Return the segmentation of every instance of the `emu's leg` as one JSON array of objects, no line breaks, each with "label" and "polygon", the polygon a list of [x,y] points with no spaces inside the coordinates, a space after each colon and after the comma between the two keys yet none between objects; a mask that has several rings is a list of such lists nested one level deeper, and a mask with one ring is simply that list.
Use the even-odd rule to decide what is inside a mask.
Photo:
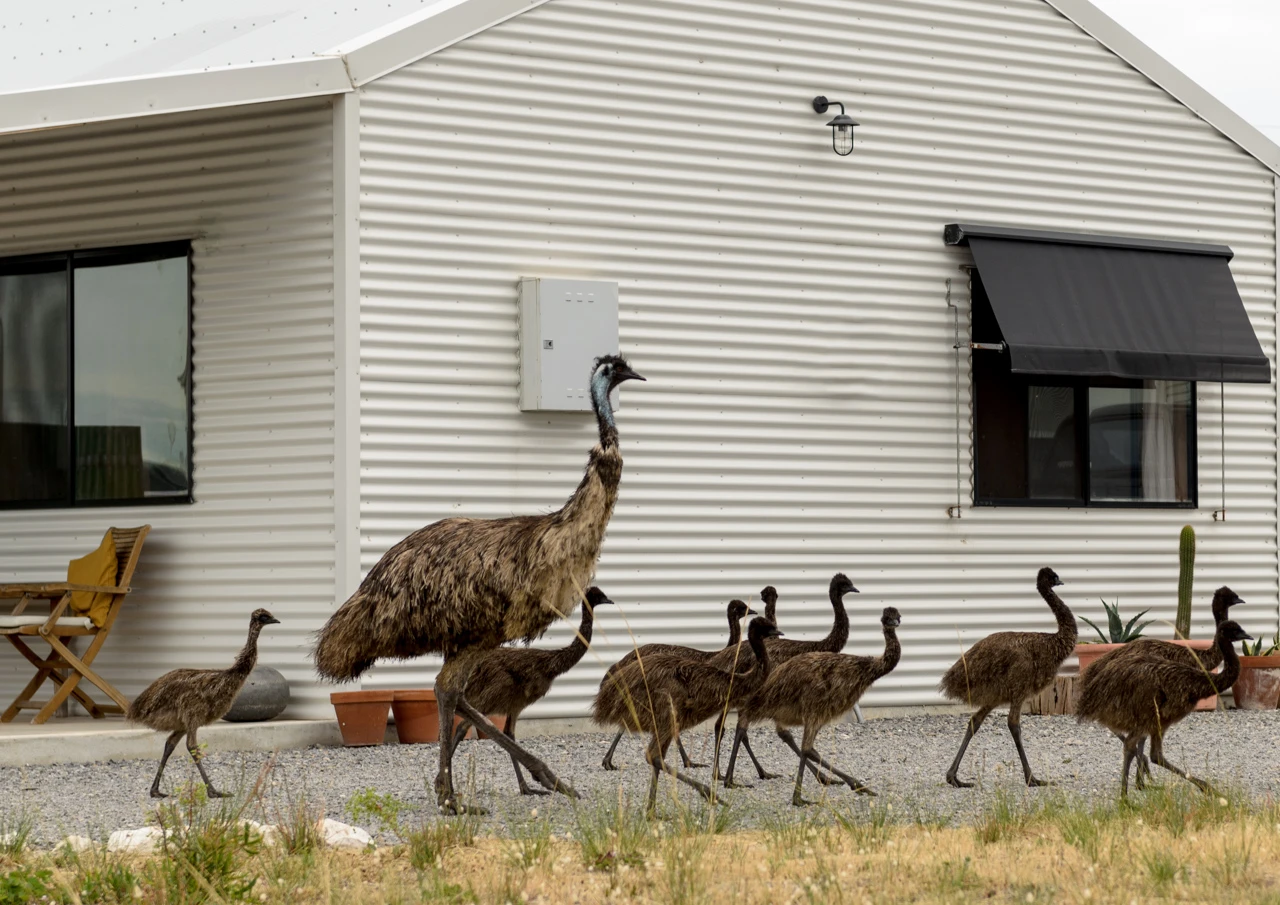
[{"label": "emu's leg", "polygon": [[806,765],[808,761],[804,753],[798,751],[799,761],[799,765],[797,770],[793,792],[792,805],[797,807],[810,805],[811,803],[803,798],[801,794]]},{"label": "emu's leg", "polygon": [[1024,777],[1027,785],[1033,787],[1047,786],[1053,784],[1048,781],[1043,781],[1034,777],[1022,741],[1020,727],[1020,715],[1023,702],[1020,701],[1010,706],[1008,721],[1008,728],[1013,739],[1024,770]]},{"label": "emu's leg", "polygon": [[[810,769],[814,774],[815,779],[823,785],[839,785],[844,781],[822,773],[818,768],[817,763],[806,758],[805,761]],[[786,728],[776,727],[777,736],[797,755],[801,755],[802,749],[796,742],[793,736]]]},{"label": "emu's leg", "polygon": [[602,762],[602,767],[607,771],[615,771],[619,769],[614,763],[612,758],[625,730],[619,729],[614,738]]},{"label": "emu's leg", "polygon": [[[1137,750],[1142,738],[1138,733],[1133,733],[1124,738],[1121,791],[1121,798],[1127,797],[1128,787],[1128,778],[1131,765],[1137,756]],[[1136,779],[1141,789],[1141,774],[1139,769]]]},{"label": "emu's leg", "polygon": [[440,744],[439,767],[435,783],[438,807],[443,814],[477,813],[486,814],[486,810],[477,806],[462,805],[457,801],[453,783],[452,766],[454,747],[454,716],[462,697],[462,691],[476,662],[483,652],[476,650],[470,650],[446,659],[437,676],[435,688],[440,723],[439,734]]},{"label": "emu's leg", "polygon": [[197,731],[192,730],[187,733],[186,746],[205,784],[208,797],[213,798],[223,798],[230,797],[229,793],[220,792],[215,789],[207,773],[202,761],[202,755],[198,748]]},{"label": "emu's leg", "polygon": [[646,746],[645,757],[652,769],[652,773],[647,802],[646,813],[651,816],[656,808],[656,799],[658,782],[662,769],[663,756],[670,740],[660,741],[656,732]]},{"label": "emu's leg", "polygon": [[465,738],[471,727],[470,721],[466,720],[461,720],[455,728],[453,732],[452,743],[453,750],[456,751],[460,744]]},{"label": "emu's leg", "polygon": [[1163,757],[1162,739],[1158,734],[1151,737],[1151,752],[1150,757],[1151,761],[1176,774],[1186,779],[1206,794],[1211,795],[1218,794],[1210,784],[1188,773],[1184,770],[1174,765]]},{"label": "emu's leg", "polygon": [[[813,743],[816,737],[819,727],[815,725],[805,725],[802,739],[803,745],[796,749],[800,759],[799,767],[797,772],[796,783],[793,793],[792,805],[797,807],[812,804],[801,796],[802,786],[805,768],[813,754]],[[780,737],[784,731],[780,726],[778,730]],[[794,738],[790,742],[794,749]],[[790,739],[790,732],[786,734]]]},{"label": "emu's leg", "polygon": [[687,769],[700,768],[708,767],[708,764],[702,763],[697,763],[691,760],[683,745],[678,733],[674,739],[679,753],[681,757],[683,766]]},{"label": "emu's leg", "polygon": [[[534,795],[543,796],[551,793],[541,789],[535,789],[528,786],[521,771],[520,766],[514,755],[512,755],[512,761],[521,795]],[[514,729],[519,713],[506,715],[504,734],[514,742],[515,738]]]},{"label": "emu's leg", "polygon": [[734,782],[733,777],[737,754],[746,734],[747,730],[740,717],[734,730],[735,734],[725,775],[723,779],[723,784],[726,789],[740,787],[751,788],[750,784],[739,784]]},{"label": "emu's leg", "polygon": [[956,756],[946,775],[946,779],[949,784],[958,788],[972,788],[974,783],[967,783],[959,780],[957,774],[968,745],[982,724],[993,708],[989,707],[984,707],[971,716],[968,722],[966,732]]},{"label": "emu's leg", "polygon": [[168,760],[185,733],[181,731],[175,731],[168,736],[165,742],[164,750],[159,763],[159,767],[150,790],[150,797],[154,799],[161,799],[168,796],[160,791],[160,782]]},{"label": "emu's leg", "polygon": [[762,767],[751,747],[748,736],[745,733],[742,740],[742,745],[752,762],[757,772],[759,779],[764,780],[779,778],[779,774],[775,774],[767,771]]},{"label": "emu's leg", "polygon": [[514,760],[528,770],[532,778],[545,788],[562,793],[568,797],[577,799],[582,797],[569,784],[557,778],[547,765],[504,734],[483,714],[470,705],[464,697],[459,697],[456,705],[458,710],[475,724],[478,730],[482,731],[512,755]]}]

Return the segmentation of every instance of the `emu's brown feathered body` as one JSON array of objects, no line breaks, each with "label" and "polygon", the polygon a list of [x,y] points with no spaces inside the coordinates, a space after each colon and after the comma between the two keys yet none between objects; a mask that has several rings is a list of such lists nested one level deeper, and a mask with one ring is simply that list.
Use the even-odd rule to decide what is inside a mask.
[{"label": "emu's brown feathered body", "polygon": [[[1170,728],[1188,715],[1202,698],[1221,693],[1230,688],[1239,675],[1240,664],[1232,643],[1250,638],[1237,623],[1227,620],[1218,626],[1214,640],[1223,661],[1222,673],[1212,674],[1196,658],[1170,659],[1155,645],[1171,646],[1158,641],[1131,652],[1129,644],[1102,656],[1085,671],[1080,679],[1076,707],[1077,719],[1101,723],[1124,739],[1124,759],[1122,777],[1122,794],[1127,794],[1128,772],[1144,741],[1150,739],[1152,761],[1188,779],[1206,792],[1211,791],[1207,784],[1169,763],[1163,758],[1162,739]],[[1138,773],[1138,787],[1143,788],[1143,777]]]},{"label": "emu's brown feathered body", "polygon": [[1072,653],[1077,639],[1077,626],[1071,611],[1052,589],[1062,583],[1052,569],[1042,567],[1037,578],[1037,589],[1054,614],[1059,629],[1053,633],[1021,632],[997,632],[975,643],[944,675],[939,686],[945,696],[978,708],[970,719],[964,740],[947,776],[947,781],[955,787],[970,787],[957,779],[957,772],[969,742],[992,709],[1006,703],[1009,707],[1008,729],[1015,741],[1028,785],[1043,785],[1033,775],[1022,745],[1020,730],[1020,712],[1026,700],[1052,683],[1062,662]]},{"label": "emu's brown feathered body", "polygon": [[257,609],[251,616],[247,641],[229,669],[177,669],[162,675],[141,692],[127,708],[126,719],[156,730],[170,733],[151,791],[152,798],[165,797],[158,789],[167,761],[179,740],[186,735],[188,749],[204,780],[210,797],[224,797],[213,788],[199,756],[197,730],[222,718],[230,709],[256,663],[258,637],[264,625],[279,623],[266,609]]},{"label": "emu's brown feathered body", "polygon": [[580,591],[591,584],[605,531],[616,502],[623,461],[617,445],[596,446],[591,451],[584,477],[563,508],[546,515],[495,519],[449,518],[420,529],[393,546],[365,577],[357,591],[337,610],[322,629],[314,652],[317,671],[325,678],[341,681],[356,678],[380,659],[404,660],[435,652],[448,658],[469,647],[494,648],[511,640],[540,638],[554,621],[570,613]]},{"label": "emu's brown feathered body", "polygon": [[[601,683],[602,688],[610,681],[610,677],[619,670],[638,660],[645,661],[658,656],[675,655],[694,661],[706,661],[720,651],[705,650],[670,644],[652,643],[635,648],[614,664],[609,667]],[[746,615],[754,613],[744,601],[734,599],[728,605],[726,611],[729,627],[729,637],[726,649],[738,646],[741,639],[741,621]],[[614,771],[618,769],[612,759],[625,730],[619,728],[602,762],[603,770]],[[707,766],[692,762],[677,733],[675,740],[684,768]]]},{"label": "emu's brown feathered body", "polygon": [[[1138,638],[1107,654],[1107,658],[1118,655],[1112,662],[1123,661],[1132,658],[1146,662],[1156,659],[1162,659],[1172,663],[1194,668],[1198,662],[1205,670],[1212,671],[1222,666],[1223,659],[1221,651],[1216,643],[1204,650],[1196,650],[1157,639]],[[1215,631],[1227,620],[1229,607],[1245,602],[1228,587],[1222,586],[1215,592],[1211,605]]]},{"label": "emu's brown feathered body", "polygon": [[764,719],[773,719],[782,734],[783,727],[803,726],[803,736],[799,750],[800,764],[793,793],[793,805],[808,804],[800,797],[806,761],[816,762],[840,777],[857,792],[871,793],[865,784],[831,766],[815,752],[814,742],[820,730],[852,709],[874,682],[891,672],[899,662],[901,649],[896,633],[901,617],[895,608],[889,607],[882,612],[881,621],[886,647],[881,655],[872,657],[826,652],[812,652],[799,655],[775,667],[761,688],[741,709],[742,721],[747,724]]},{"label": "emu's brown feathered body", "polygon": [[666,765],[665,755],[672,739],[681,729],[704,721],[722,710],[738,697],[758,689],[768,675],[771,663],[763,641],[777,634],[776,626],[759,616],[748,627],[748,640],[754,654],[749,667],[737,672],[716,666],[709,662],[692,661],[676,655],[662,655],[646,661],[638,660],[616,672],[599,691],[593,704],[593,720],[600,725],[612,725],[652,735],[645,757],[654,768],[649,793],[649,808],[655,805],[658,774],[663,771],[692,786],[705,797],[712,797],[707,786]]},{"label": "emu's brown feathered body", "polygon": [[513,740],[502,735],[464,696],[469,675],[485,652],[511,640],[539,638],[555,619],[566,617],[581,590],[589,585],[616,499],[623,465],[609,395],[623,380],[642,379],[619,355],[605,355],[595,361],[588,388],[600,435],[580,483],[565,505],[551,514],[487,520],[452,517],[419,530],[391,548],[319,632],[313,655],[320,676],[339,681],[353,679],[380,659],[406,659],[429,653],[443,654],[445,660],[435,680],[441,725],[440,766],[435,783],[439,807],[450,814],[458,811],[452,780],[452,728],[455,709],[474,722],[518,760],[544,786],[577,798],[577,793]]}]

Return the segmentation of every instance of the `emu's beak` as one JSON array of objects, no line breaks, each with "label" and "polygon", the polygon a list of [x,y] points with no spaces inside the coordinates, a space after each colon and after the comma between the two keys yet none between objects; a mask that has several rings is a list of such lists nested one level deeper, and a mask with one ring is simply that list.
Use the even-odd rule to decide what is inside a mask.
[{"label": "emu's beak", "polygon": [[632,369],[627,365],[621,365],[614,369],[614,384],[616,385],[626,380],[634,379],[642,381],[647,379]]},{"label": "emu's beak", "polygon": [[280,620],[273,616],[269,616],[264,622],[264,624],[280,624]]},{"label": "emu's beak", "polygon": [[758,615],[757,611],[749,607],[748,607],[747,611],[747,615]]}]

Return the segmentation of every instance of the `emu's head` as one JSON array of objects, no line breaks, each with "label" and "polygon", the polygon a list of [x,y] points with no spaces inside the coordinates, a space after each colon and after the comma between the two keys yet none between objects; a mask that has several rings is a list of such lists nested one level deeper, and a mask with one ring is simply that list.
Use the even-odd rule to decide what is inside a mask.
[{"label": "emu's head", "polygon": [[748,615],[756,615],[755,611],[748,606],[743,600],[735,599],[728,604],[728,612],[730,619],[735,621],[740,620]]},{"label": "emu's head", "polygon": [[1215,624],[1224,620],[1227,616],[1229,607],[1246,602],[1227,586],[1223,586],[1215,591],[1211,606]]},{"label": "emu's head", "polygon": [[600,605],[611,605],[615,603],[598,587],[592,586],[586,591],[586,599],[588,604],[593,610]]},{"label": "emu's head", "polygon": [[644,377],[634,371],[621,355],[603,355],[596,359],[592,369],[591,384],[593,389],[599,386],[606,393],[610,392],[624,381],[634,379],[645,381]]},{"label": "emu's head", "polygon": [[783,634],[775,625],[763,616],[759,616],[752,620],[748,628],[748,637],[752,640],[761,640],[776,637],[781,637]]},{"label": "emu's head", "polygon": [[1037,587],[1043,590],[1063,585],[1064,583],[1053,569],[1047,567],[1040,569],[1037,578]]},{"label": "emu's head", "polygon": [[1251,636],[1235,621],[1228,620],[1220,627],[1219,631],[1223,640],[1232,643],[1243,640],[1253,640]]},{"label": "emu's head", "polygon": [[274,624],[279,624],[280,620],[276,619],[269,611],[263,608],[257,608],[251,615],[251,627],[256,627],[259,629],[267,625]]},{"label": "emu's head", "polygon": [[885,607],[882,613],[881,622],[883,628],[895,628],[899,626],[901,622],[901,617],[899,611],[893,607]]},{"label": "emu's head", "polygon": [[831,580],[830,589],[832,599],[840,598],[849,593],[858,593],[858,590],[844,573],[836,573]]}]

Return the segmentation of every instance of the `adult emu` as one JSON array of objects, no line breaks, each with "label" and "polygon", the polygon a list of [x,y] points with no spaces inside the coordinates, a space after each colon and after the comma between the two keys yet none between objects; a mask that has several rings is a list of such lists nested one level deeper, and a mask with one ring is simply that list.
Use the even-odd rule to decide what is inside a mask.
[{"label": "adult emu", "polygon": [[[522,711],[547,695],[554,681],[578,663],[584,655],[592,638],[595,607],[614,604],[599,587],[590,587],[587,592],[579,628],[573,640],[563,649],[536,649],[520,647],[502,647],[487,653],[475,667],[467,684],[465,694],[470,703],[482,713],[505,713],[504,734],[514,740],[516,723]],[[512,761],[521,795],[546,795],[551,793],[527,786],[517,760],[513,756]],[[463,719],[455,730],[452,744],[455,751],[471,726],[470,720]]]},{"label": "adult emu", "polygon": [[222,718],[230,709],[256,662],[258,638],[263,626],[280,623],[270,612],[259,607],[251,615],[247,640],[232,666],[227,670],[204,669],[177,669],[164,674],[141,692],[128,707],[126,719],[169,734],[150,793],[151,798],[167,797],[160,790],[160,782],[168,760],[181,739],[186,736],[188,750],[204,781],[209,797],[228,797],[213,787],[203,764],[197,741],[197,730]]},{"label": "adult emu", "polygon": [[[1186,779],[1208,794],[1215,794],[1209,784],[1167,761],[1163,754],[1163,737],[1173,725],[1185,718],[1202,698],[1227,691],[1239,677],[1240,663],[1233,647],[1235,641],[1252,639],[1237,622],[1228,620],[1217,626],[1214,642],[1222,656],[1222,673],[1210,674],[1196,658],[1178,661],[1168,659],[1148,644],[1135,655],[1127,653],[1126,646],[1101,657],[1081,676],[1076,708],[1077,719],[1097,721],[1124,739],[1121,795],[1127,795],[1129,770],[1145,738],[1151,739],[1151,761]],[[1138,770],[1135,781],[1140,791],[1145,785],[1143,774]]]},{"label": "adult emu", "polygon": [[407,659],[430,653],[443,654],[444,661],[435,682],[441,729],[440,762],[435,784],[439,808],[449,814],[465,809],[456,799],[452,774],[452,728],[455,711],[471,721],[508,752],[545,788],[580,797],[542,762],[506,736],[466,699],[464,690],[473,669],[486,652],[514,639],[532,640],[542,636],[554,620],[566,616],[591,580],[616,499],[623,466],[609,393],[624,381],[642,378],[617,354],[597,358],[588,384],[599,435],[580,484],[562,508],[550,514],[497,519],[449,518],[422,528],[390,548],[319,632],[313,655],[319,675],[333,681],[354,679],[380,659]]},{"label": "adult emu", "polygon": [[968,744],[992,709],[1001,704],[1009,705],[1008,726],[1023,767],[1027,786],[1041,786],[1047,784],[1034,777],[1022,743],[1020,728],[1021,708],[1026,700],[1052,683],[1060,665],[1073,650],[1077,639],[1077,626],[1071,611],[1053,589],[1063,583],[1054,570],[1045,567],[1037,575],[1037,589],[1055,616],[1059,629],[1054,633],[1017,632],[997,632],[978,641],[943,675],[939,689],[949,698],[967,703],[978,708],[968,721],[966,733],[946,777],[948,783],[958,788],[967,788],[973,785],[959,780],[957,774]]}]

